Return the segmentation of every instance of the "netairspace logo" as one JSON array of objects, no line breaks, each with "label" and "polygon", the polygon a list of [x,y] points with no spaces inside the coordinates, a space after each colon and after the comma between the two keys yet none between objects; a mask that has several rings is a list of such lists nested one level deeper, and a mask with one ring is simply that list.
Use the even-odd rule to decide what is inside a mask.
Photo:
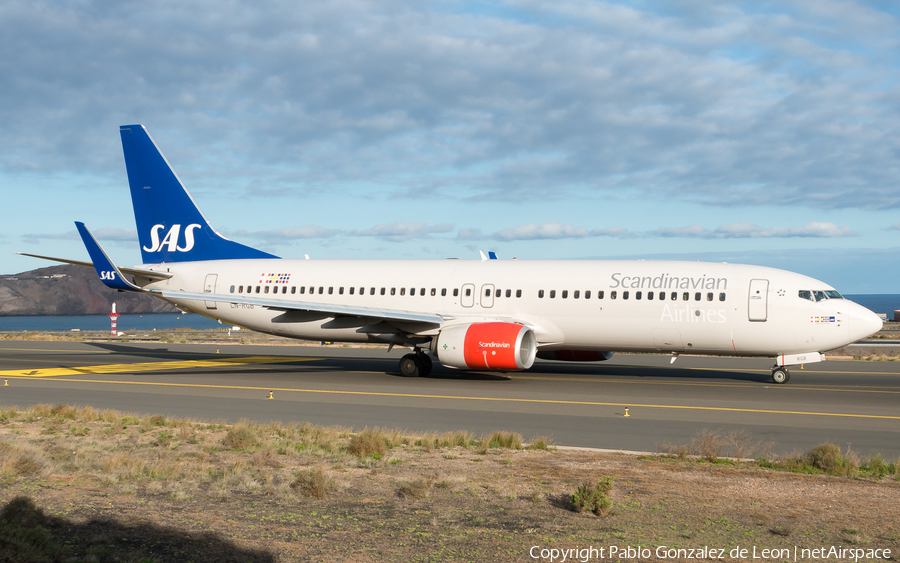
[{"label": "netairspace logo", "polygon": [[891,549],[859,548],[845,548],[841,546],[834,546],[814,548],[802,548],[798,546],[791,548],[759,548],[755,546],[748,547],[720,548],[705,546],[701,548],[676,548],[667,546],[649,547],[615,546],[600,547],[548,548],[533,546],[529,551],[529,556],[535,560],[563,563],[567,561],[585,563],[592,560],[617,559],[621,561],[656,558],[661,560],[692,559],[704,560],[717,559],[735,559],[753,561],[828,561],[851,561],[857,563],[861,560],[882,559],[891,559]]}]

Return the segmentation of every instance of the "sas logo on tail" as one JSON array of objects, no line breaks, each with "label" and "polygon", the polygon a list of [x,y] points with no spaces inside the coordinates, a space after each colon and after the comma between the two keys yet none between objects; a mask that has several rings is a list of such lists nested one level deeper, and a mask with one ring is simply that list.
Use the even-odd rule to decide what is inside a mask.
[{"label": "sas logo on tail", "polygon": [[150,232],[151,240],[151,247],[142,247],[145,252],[158,252],[167,247],[168,252],[188,252],[193,248],[195,243],[194,236],[194,230],[200,228],[200,224],[189,224],[184,230],[184,246],[179,246],[179,241],[181,230],[181,224],[173,224],[162,240],[160,240],[160,232],[166,227],[162,224],[158,224],[153,226]]}]

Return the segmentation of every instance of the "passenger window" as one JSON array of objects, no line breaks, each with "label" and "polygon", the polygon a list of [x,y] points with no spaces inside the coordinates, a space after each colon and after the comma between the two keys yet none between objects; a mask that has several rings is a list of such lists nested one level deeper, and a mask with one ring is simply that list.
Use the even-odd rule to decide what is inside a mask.
[{"label": "passenger window", "polygon": [[242,285],[238,287],[238,294],[243,293],[243,287]]},{"label": "passenger window", "polygon": [[603,290],[599,290],[598,293],[598,299],[604,299],[604,292]]},{"label": "passenger window", "polygon": [[695,301],[700,301],[701,299],[701,292],[696,292],[695,295]]},{"label": "passenger window", "polygon": [[568,290],[563,290],[562,293],[562,298],[565,299],[568,297]]},{"label": "passenger window", "polygon": [[466,288],[465,295],[468,296],[466,297],[471,296],[471,288]]},{"label": "passenger window", "polygon": [[627,300],[629,297],[629,291],[623,291],[623,299]]},{"label": "passenger window", "polygon": [[580,291],[579,290],[575,290],[573,293],[573,298],[575,299],[579,299],[580,295]]},{"label": "passenger window", "polygon": [[310,286],[309,292],[311,295],[315,293],[315,288],[314,286]]},{"label": "passenger window", "polygon": [[283,286],[282,289],[282,294],[286,294],[287,292],[287,286]]},{"label": "passenger window", "polygon": [[611,291],[610,294],[610,299],[615,300],[617,297],[617,291]]},{"label": "passenger window", "polygon": [[442,297],[446,296],[446,292],[447,292],[446,288],[442,288],[441,291],[441,295]]},{"label": "passenger window", "polygon": [[[425,296],[426,292],[426,290],[424,287],[420,289],[420,296]],[[432,289],[432,295],[434,295],[434,289]]]},{"label": "passenger window", "polygon": [[260,287],[262,286],[256,286],[255,289],[255,293],[259,294],[260,292]]},{"label": "passenger window", "polygon": [[539,298],[543,298],[544,296],[544,290],[540,289],[542,290],[539,290],[538,295]]},{"label": "passenger window", "polygon": [[405,288],[401,288],[400,291],[400,295],[403,296],[404,296],[406,291]]},{"label": "passenger window", "polygon": [[385,295],[386,291],[386,288],[382,287],[380,290],[380,294],[383,295]]},{"label": "passenger window", "polygon": [[296,294],[296,286],[292,286],[291,289],[291,295]]},{"label": "passenger window", "polygon": [[713,301],[713,294],[714,293],[711,292],[707,293],[707,301]]},{"label": "passenger window", "polygon": [[300,289],[300,294],[305,294],[305,286],[301,286]]},{"label": "passenger window", "polygon": [[584,295],[585,299],[590,299],[591,295],[591,291],[590,290],[586,290]]},{"label": "passenger window", "polygon": [[501,296],[501,290],[499,289],[497,289],[495,293],[495,297],[500,298]]},{"label": "passenger window", "polygon": [[725,301],[726,295],[723,291],[722,293],[719,293],[719,301]]},{"label": "passenger window", "polygon": [[349,289],[349,293],[350,295],[354,295],[355,289],[356,288],[351,286]]},{"label": "passenger window", "polygon": [[521,298],[522,292],[522,290],[521,289],[517,289],[516,292],[516,298]]},{"label": "passenger window", "polygon": [[688,292],[684,292],[682,295],[682,297],[684,301],[688,301],[689,299],[689,294]]},{"label": "passenger window", "polygon": [[511,290],[509,289],[507,289],[505,295],[506,298],[510,298],[511,296]]},{"label": "passenger window", "polygon": [[454,288],[453,291],[453,295],[454,297],[458,297],[459,293],[459,289],[458,288]]},{"label": "passenger window", "polygon": [[333,288],[331,285],[328,289],[328,293],[329,295],[333,294]]},{"label": "passenger window", "polygon": [[653,300],[654,294],[654,293],[655,292],[652,291],[648,292],[647,297],[648,300]]},{"label": "passenger window", "polygon": [[268,294],[269,292],[269,286],[265,286],[264,291],[265,294]]},{"label": "passenger window", "polygon": [[675,291],[671,292],[671,296],[670,297],[672,301],[676,301],[677,299],[677,292],[673,292]]},{"label": "passenger window", "polygon": [[396,295],[396,288],[391,288],[390,293],[392,296],[395,295]]},{"label": "passenger window", "polygon": [[[359,292],[360,295],[364,295],[365,293],[365,289],[364,287],[360,287]],[[374,294],[374,287],[372,293]]]},{"label": "passenger window", "polygon": [[436,288],[431,288],[431,296],[436,296]]},{"label": "passenger window", "polygon": [[556,297],[556,290],[550,290],[549,295],[549,296],[551,299]]},{"label": "passenger window", "polygon": [[411,288],[410,290],[410,294],[411,296],[415,296],[416,294],[416,290],[415,288]]},{"label": "passenger window", "polygon": [[232,285],[230,287],[230,293],[235,293],[235,287],[236,286]]},{"label": "passenger window", "polygon": [[485,292],[485,297],[490,297],[491,294],[491,290],[490,289],[486,289]]},{"label": "passenger window", "polygon": [[642,296],[642,292],[641,291],[637,291],[635,294],[636,301],[637,300],[641,300]]},{"label": "passenger window", "polygon": [[319,285],[318,292],[320,295],[324,293],[324,287]]},{"label": "passenger window", "polygon": [[338,290],[339,295],[343,295],[344,291],[344,287],[342,286],[340,287],[339,288],[339,292]]}]

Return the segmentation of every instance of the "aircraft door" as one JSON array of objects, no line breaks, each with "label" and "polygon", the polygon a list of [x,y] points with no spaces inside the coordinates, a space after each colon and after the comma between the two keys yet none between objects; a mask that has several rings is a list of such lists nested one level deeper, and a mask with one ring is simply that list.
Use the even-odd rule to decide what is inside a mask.
[{"label": "aircraft door", "polygon": [[489,308],[493,306],[494,300],[494,285],[490,284],[484,284],[481,289],[481,298],[480,303],[483,308]]},{"label": "aircraft door", "polygon": [[[203,293],[215,293],[215,290],[217,278],[217,274],[208,274],[205,279]],[[217,305],[215,301],[205,301],[207,309],[217,309]]]},{"label": "aircraft door", "polygon": [[769,281],[761,279],[752,279],[750,283],[748,309],[748,317],[750,321],[763,322],[767,321],[767,297]]},{"label": "aircraft door", "polygon": [[461,305],[464,307],[472,307],[474,304],[475,292],[475,288],[474,284],[469,283],[462,286]]}]

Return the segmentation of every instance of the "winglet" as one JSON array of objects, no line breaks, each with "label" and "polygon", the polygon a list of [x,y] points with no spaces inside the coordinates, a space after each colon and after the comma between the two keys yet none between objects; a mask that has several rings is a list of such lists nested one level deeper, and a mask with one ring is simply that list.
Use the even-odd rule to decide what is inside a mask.
[{"label": "winglet", "polygon": [[75,222],[76,227],[86,247],[102,283],[110,288],[125,291],[132,291],[142,292],[144,290],[125,279],[116,265],[111,261],[92,234],[82,222]]}]

